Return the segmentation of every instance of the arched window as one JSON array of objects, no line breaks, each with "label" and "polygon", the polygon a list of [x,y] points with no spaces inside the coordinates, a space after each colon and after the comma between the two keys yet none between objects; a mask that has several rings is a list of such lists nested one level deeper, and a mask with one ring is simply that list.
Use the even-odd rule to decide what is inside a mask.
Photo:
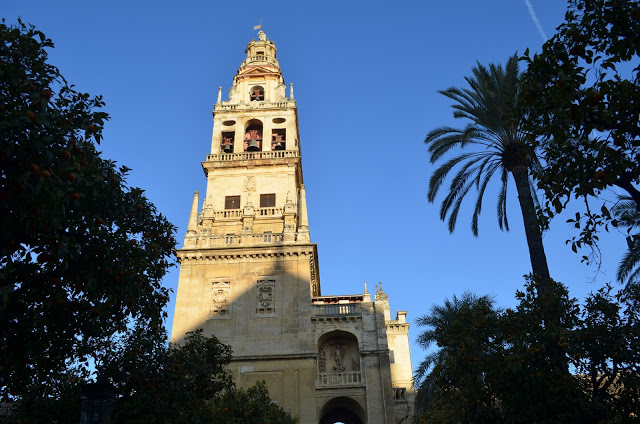
[{"label": "arched window", "polygon": [[244,138],[244,151],[262,151],[262,144],[263,126],[261,121],[257,120],[252,120],[247,123]]},{"label": "arched window", "polygon": [[264,94],[264,88],[261,86],[255,86],[251,88],[250,93],[250,100],[253,101],[263,101],[265,97]]}]

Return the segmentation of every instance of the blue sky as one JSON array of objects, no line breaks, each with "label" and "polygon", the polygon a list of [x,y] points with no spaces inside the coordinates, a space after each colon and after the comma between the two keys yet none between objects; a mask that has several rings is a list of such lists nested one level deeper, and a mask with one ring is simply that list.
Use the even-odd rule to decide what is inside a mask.
[{"label": "blue sky", "polygon": [[[513,294],[524,282],[522,276],[531,270],[514,186],[510,187],[509,213],[512,232],[500,232],[495,213],[495,190],[488,190],[477,239],[470,233],[472,198],[462,209],[454,235],[438,217],[438,206],[426,203],[428,177],[435,168],[429,164],[423,140],[428,131],[442,125],[463,126],[452,118],[450,103],[436,91],[461,85],[475,63],[503,62],[516,51],[539,50],[543,41],[563,19],[566,3],[558,0],[416,1],[332,1],[179,1],[5,1],[3,5],[3,15],[9,24],[20,18],[44,31],[56,44],[49,58],[79,90],[104,96],[111,119],[104,130],[103,154],[132,169],[128,183],[145,189],[150,200],[178,227],[178,241],[183,239],[194,190],[204,191],[206,182],[200,164],[209,151],[212,126],[211,112],[220,85],[225,95],[244,56],[245,45],[257,34],[251,28],[263,18],[266,35],[275,42],[286,82],[293,82],[298,106],[304,171],[312,241],[318,243],[322,294],[361,293],[365,279],[371,291],[380,280],[394,310],[407,310],[410,322],[444,299],[468,290],[495,296],[500,306],[515,305]],[[579,297],[614,279],[616,265],[626,246],[622,234],[602,235],[603,262],[600,271],[580,263],[580,258],[564,244],[573,234],[562,217],[554,221],[544,240],[552,276],[570,286],[572,295]],[[175,291],[179,274],[175,268],[164,280]],[[425,354],[413,346],[413,361],[416,365]],[[419,330],[413,326],[410,333],[413,342]],[[174,304],[169,305],[169,329]]]}]

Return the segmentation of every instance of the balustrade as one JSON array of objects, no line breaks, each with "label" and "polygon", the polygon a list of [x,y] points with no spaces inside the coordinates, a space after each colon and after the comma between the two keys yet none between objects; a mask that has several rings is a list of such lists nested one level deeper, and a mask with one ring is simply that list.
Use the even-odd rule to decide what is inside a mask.
[{"label": "balustrade", "polygon": [[319,387],[335,386],[346,385],[357,385],[362,383],[362,373],[359,371],[346,371],[348,372],[332,373],[318,373],[318,378],[317,382]]},{"label": "balustrade", "polygon": [[242,217],[243,213],[243,209],[225,209],[227,210],[213,211],[213,215],[214,219],[227,218],[235,218]]},{"label": "balustrade", "polygon": [[277,60],[273,57],[264,55],[256,55],[254,56],[250,56],[247,58],[247,62],[260,61],[261,61],[274,64],[278,64]]},{"label": "balustrade", "polygon": [[260,101],[253,101],[249,103],[237,104],[226,104],[222,103],[214,105],[216,110],[223,110],[228,111],[261,108],[269,109],[278,108],[280,109],[289,107],[293,107],[295,103],[291,101],[272,102]]},{"label": "balustrade", "polygon": [[281,216],[283,213],[284,208],[269,207],[267,208],[262,208],[256,209],[256,215],[259,216]]},{"label": "balustrade", "polygon": [[406,401],[406,388],[402,388],[394,387],[393,389],[394,397],[394,401]]},{"label": "balustrade", "polygon": [[312,312],[314,316],[339,315],[358,315],[360,312],[360,304],[326,304],[324,305],[313,305]]},{"label": "balustrade", "polygon": [[[198,238],[199,245],[203,247],[217,247],[240,246],[283,243],[285,241],[283,234],[264,233],[262,234],[239,234],[216,236],[203,236]],[[292,242],[294,242],[296,237],[292,234],[293,238]]]},{"label": "balustrade", "polygon": [[275,151],[261,151],[253,152],[231,153],[211,154],[207,156],[207,161],[229,161],[246,160],[265,159],[288,158],[298,157],[299,153],[295,150],[279,150]]}]

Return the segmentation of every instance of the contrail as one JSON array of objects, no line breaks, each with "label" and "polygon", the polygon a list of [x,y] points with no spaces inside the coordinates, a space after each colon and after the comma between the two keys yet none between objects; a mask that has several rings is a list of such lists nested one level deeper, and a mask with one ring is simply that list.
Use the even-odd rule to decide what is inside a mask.
[{"label": "contrail", "polygon": [[529,13],[542,38],[545,43],[548,39],[542,27],[532,6],[529,0],[525,0]]}]

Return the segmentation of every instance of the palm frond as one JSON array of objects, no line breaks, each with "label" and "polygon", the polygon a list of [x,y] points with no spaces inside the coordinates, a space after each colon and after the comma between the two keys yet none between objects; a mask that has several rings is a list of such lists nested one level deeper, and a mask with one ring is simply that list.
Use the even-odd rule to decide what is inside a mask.
[{"label": "palm frond", "polygon": [[[484,173],[482,185],[479,188],[478,195],[472,218],[472,223],[471,227],[473,236],[478,236],[478,221],[482,206],[482,202],[485,190],[493,175],[499,168],[499,165],[495,165],[488,170],[485,175]],[[478,177],[483,174],[478,173]]]},{"label": "palm frond", "polygon": [[451,159],[434,171],[430,179],[429,185],[428,198],[429,202],[433,202],[441,185],[445,180],[450,171],[459,163],[471,158],[469,165],[472,165],[476,161],[480,159],[473,158],[482,154],[474,152],[462,154]]},{"label": "palm frond", "polygon": [[640,275],[640,242],[636,241],[624,254],[619,264],[617,272],[617,279],[622,282],[630,283],[636,280]]},{"label": "palm frond", "polygon": [[507,214],[507,205],[506,201],[507,197],[508,179],[508,171],[503,168],[501,176],[501,188],[498,197],[497,211],[499,227],[502,231],[503,230],[509,231],[508,219]]}]

